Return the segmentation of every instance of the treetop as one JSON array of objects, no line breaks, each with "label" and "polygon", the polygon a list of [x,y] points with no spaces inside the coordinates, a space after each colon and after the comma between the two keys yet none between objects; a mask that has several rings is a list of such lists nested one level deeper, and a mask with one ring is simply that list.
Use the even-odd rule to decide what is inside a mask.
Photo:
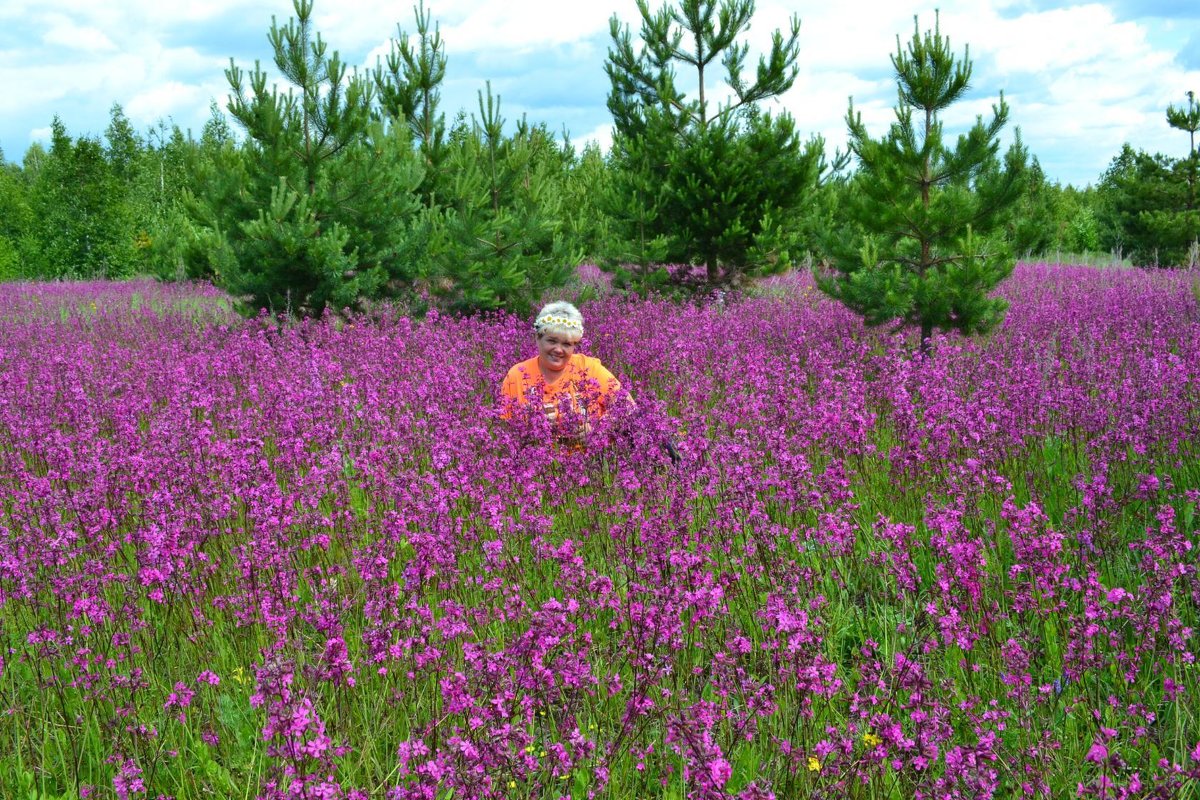
[{"label": "treetop", "polygon": [[940,33],[940,17],[935,11],[935,25],[932,31],[920,32],[918,18],[914,14],[914,34],[905,51],[897,34],[897,52],[892,58],[897,80],[901,104],[921,109],[929,113],[942,110],[957,101],[970,86],[972,63],[969,56],[969,47],[965,48],[961,59],[955,59],[949,39]]}]

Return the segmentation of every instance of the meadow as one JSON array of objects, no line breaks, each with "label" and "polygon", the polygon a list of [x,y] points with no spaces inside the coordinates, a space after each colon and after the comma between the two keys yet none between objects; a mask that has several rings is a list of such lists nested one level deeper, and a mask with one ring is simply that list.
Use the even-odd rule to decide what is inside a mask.
[{"label": "meadow", "polygon": [[[1200,497],[1200,316],[1192,273],[1023,263],[1000,290],[1012,303],[1006,322],[987,338],[937,337],[930,358],[919,358],[912,332],[868,329],[798,276],[772,280],[750,294],[686,306],[602,294],[585,304],[585,352],[603,359],[637,400],[606,417],[581,447],[556,443],[543,419],[501,419],[494,399],[507,366],[535,354],[529,321],[511,316],[329,319],[288,325],[238,318],[218,292],[147,284],[0,285],[0,797],[55,798],[827,798],[1200,797],[1200,682],[1196,512]],[[682,461],[674,466],[660,444],[676,437]]]}]

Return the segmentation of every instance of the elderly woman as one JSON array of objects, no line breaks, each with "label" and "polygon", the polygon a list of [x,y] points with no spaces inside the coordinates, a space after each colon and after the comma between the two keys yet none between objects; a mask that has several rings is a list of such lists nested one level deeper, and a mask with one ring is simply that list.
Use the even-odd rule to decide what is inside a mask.
[{"label": "elderly woman", "polygon": [[[579,342],[583,334],[583,319],[578,309],[566,301],[547,304],[538,314],[533,325],[538,355],[513,366],[508,372],[501,387],[501,393],[506,402],[523,405],[532,401],[540,404],[549,419],[558,426],[572,417],[572,430],[563,434],[574,437],[584,435],[592,430],[587,418],[599,418],[608,410],[621,388],[620,383],[598,359],[578,352]],[[564,420],[559,420],[560,413],[564,413]]]}]

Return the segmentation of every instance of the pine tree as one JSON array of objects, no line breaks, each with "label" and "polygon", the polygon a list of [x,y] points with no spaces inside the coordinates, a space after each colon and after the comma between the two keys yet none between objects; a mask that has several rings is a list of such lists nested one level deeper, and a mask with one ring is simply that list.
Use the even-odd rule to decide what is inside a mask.
[{"label": "pine tree", "polygon": [[[611,265],[634,262],[637,279],[663,275],[662,261],[702,266],[709,285],[788,267],[799,254],[797,213],[810,195],[820,172],[823,143],[817,138],[802,146],[790,115],[774,117],[759,110],[759,104],[789,90],[797,74],[799,19],[792,18],[787,38],[777,30],[768,53],[759,61],[753,81],[742,76],[749,45],[737,39],[749,26],[754,10],[753,0],[684,0],[651,13],[647,0],[639,0],[641,49],[635,52],[631,31],[614,16],[609,27],[613,42],[605,68],[612,85],[608,103],[615,125],[612,162],[615,169],[612,211],[620,236],[608,259]],[[713,107],[714,73],[720,65],[733,99]],[[691,99],[676,84],[676,66],[695,73],[697,91]]]},{"label": "pine tree", "polygon": [[563,155],[544,126],[530,126],[522,119],[511,136],[505,135],[500,96],[493,96],[489,82],[486,92],[479,92],[479,116],[456,124],[450,135],[444,165],[446,176],[443,205],[432,211],[429,251],[431,260],[429,276],[432,293],[442,306],[463,312],[504,307],[522,314],[548,289],[563,285],[573,274],[582,256],[571,250],[563,234],[562,188]]},{"label": "pine tree", "polygon": [[430,30],[431,18],[422,1],[414,9],[418,42],[414,50],[405,31],[399,28],[397,39],[392,41],[386,65],[378,64],[373,75],[383,113],[396,124],[407,124],[423,158],[425,172],[419,191],[427,207],[437,206],[438,200],[438,180],[443,177],[442,164],[445,157],[445,117],[440,108],[440,89],[445,76],[447,62],[444,45],[437,24]]},{"label": "pine tree", "polygon": [[922,35],[914,23],[914,35],[904,51],[897,36],[897,53],[891,58],[900,90],[895,121],[882,139],[872,139],[851,103],[847,116],[851,149],[860,167],[844,210],[860,228],[829,236],[824,246],[829,268],[818,275],[819,287],[874,325],[898,321],[920,327],[921,353],[927,353],[933,329],[958,330],[967,334],[987,331],[1002,319],[1007,303],[989,293],[1013,271],[1014,259],[1004,231],[1008,211],[1020,197],[1026,182],[1026,153],[1018,135],[1001,162],[998,156],[1000,133],[1010,113],[1002,94],[989,123],[980,117],[952,149],[946,144],[940,115],[967,92],[973,70],[968,51],[958,60],[938,26]]},{"label": "pine tree", "polygon": [[1137,264],[1170,265],[1191,264],[1200,258],[1200,208],[1197,195],[1200,185],[1200,154],[1197,150],[1196,134],[1200,129],[1200,106],[1193,93],[1188,93],[1189,104],[1186,108],[1168,107],[1166,118],[1170,127],[1189,133],[1189,151],[1187,156],[1175,159],[1159,153],[1153,154],[1135,150],[1127,143],[1112,161],[1101,180],[1099,188],[1102,227],[1107,244],[1122,251]]},{"label": "pine tree", "polygon": [[413,280],[407,227],[418,205],[414,191],[423,174],[405,125],[389,125],[372,112],[373,87],[369,78],[346,72],[346,67],[312,26],[312,0],[294,0],[295,17],[281,28],[274,19],[268,36],[276,65],[290,89],[277,90],[257,63],[249,74],[232,63],[226,73],[233,92],[228,111],[249,137],[240,156],[233,156],[224,144],[212,154],[232,171],[210,170],[192,213],[201,227],[197,238],[212,247],[208,263],[235,294],[247,296],[254,305],[317,315],[325,308],[357,307],[372,298],[404,290]]},{"label": "pine tree", "polygon": [[1014,252],[1024,257],[1042,253],[1051,248],[1056,240],[1056,232],[1054,228],[1055,212],[1054,205],[1056,197],[1055,188],[1048,180],[1038,160],[1034,156],[1029,168],[1025,189],[1014,206],[1014,211],[1008,226],[1009,237]]},{"label": "pine tree", "polygon": [[1188,190],[1187,199],[1187,209],[1197,208],[1197,172],[1200,168],[1200,153],[1197,149],[1196,140],[1196,135],[1200,128],[1200,103],[1196,102],[1195,92],[1187,91],[1188,104],[1186,108],[1169,105],[1166,114],[1168,123],[1171,127],[1189,133],[1189,145],[1187,179]]},{"label": "pine tree", "polygon": [[563,183],[564,235],[569,242],[573,242],[586,259],[594,260],[602,256],[607,242],[611,240],[611,230],[603,199],[611,190],[612,171],[608,166],[605,155],[597,143],[590,142],[577,154],[569,144],[564,144],[564,150],[569,162]]},{"label": "pine tree", "polygon": [[1185,202],[1177,221],[1187,252],[1185,257],[1193,267],[1200,258],[1200,207],[1197,203],[1197,191],[1200,184],[1200,151],[1197,150],[1196,135],[1200,128],[1200,103],[1196,102],[1195,92],[1187,91],[1188,106],[1177,108],[1173,105],[1169,105],[1166,114],[1168,123],[1171,127],[1189,133],[1189,154],[1178,164],[1176,172],[1182,173],[1182,179],[1186,186]]},{"label": "pine tree", "polygon": [[181,193],[180,204],[186,213],[185,223],[181,228],[180,252],[185,276],[190,279],[211,281],[228,288],[231,283],[228,277],[239,272],[237,243],[244,239],[243,223],[257,217],[259,200],[249,189],[251,180],[244,151],[237,144],[224,114],[214,101],[198,142],[186,150],[185,165],[188,182]]}]

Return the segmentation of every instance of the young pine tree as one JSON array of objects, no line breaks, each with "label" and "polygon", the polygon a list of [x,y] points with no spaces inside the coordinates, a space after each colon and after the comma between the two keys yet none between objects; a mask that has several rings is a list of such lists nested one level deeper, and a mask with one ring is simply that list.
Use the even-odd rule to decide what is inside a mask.
[{"label": "young pine tree", "polygon": [[504,307],[520,311],[532,304],[546,289],[563,284],[573,273],[580,257],[565,243],[562,192],[568,159],[544,129],[520,123],[513,135],[506,134],[498,95],[479,93],[479,116],[468,121],[464,112],[447,136],[444,115],[440,109],[440,91],[448,63],[440,34],[422,3],[415,8],[417,37],[413,43],[402,29],[385,63],[373,71],[383,115],[394,123],[408,126],[426,172],[419,189],[423,206],[414,225],[413,240],[423,244],[412,263],[437,304],[460,313]]},{"label": "young pine tree", "polygon": [[[793,17],[787,38],[776,30],[769,51],[759,62],[753,81],[742,75],[749,45],[737,40],[749,26],[754,10],[754,0],[681,0],[652,14],[646,0],[639,0],[641,49],[636,51],[630,31],[614,15],[610,27],[613,44],[605,67],[612,86],[608,103],[615,125],[612,162],[614,169],[610,208],[618,234],[608,260],[621,276],[637,281],[663,274],[662,262],[702,266],[709,285],[786,268],[799,253],[798,211],[810,196],[821,169],[822,143],[817,138],[802,146],[790,115],[772,116],[758,109],[761,102],[786,93],[797,76],[799,21]],[[694,75],[697,89],[691,98],[676,84],[677,67]],[[721,74],[732,96],[727,102],[713,103]]]},{"label": "young pine tree", "polygon": [[589,142],[578,152],[568,144],[564,144],[564,154],[567,159],[566,171],[563,177],[563,217],[564,235],[592,263],[602,256],[607,242],[611,239],[610,220],[606,214],[603,199],[610,191],[612,173],[602,150],[596,142]]},{"label": "young pine tree", "polygon": [[489,83],[486,94],[479,92],[479,117],[456,125],[449,138],[444,166],[446,173],[442,203],[431,215],[429,278],[437,303],[454,311],[488,310],[503,307],[523,314],[548,289],[563,285],[573,274],[582,256],[571,249],[563,234],[562,181],[564,156],[545,127],[520,122],[511,137],[503,132],[505,121],[500,112],[500,98],[492,94]]},{"label": "young pine tree", "polygon": [[1187,156],[1178,163],[1175,171],[1180,174],[1185,187],[1183,208],[1179,210],[1177,225],[1185,252],[1180,261],[1186,260],[1190,266],[1196,266],[1200,259],[1200,206],[1198,202],[1198,189],[1200,185],[1200,152],[1197,148],[1196,135],[1200,128],[1200,106],[1193,91],[1187,91],[1188,103],[1187,108],[1170,105],[1167,110],[1167,120],[1170,127],[1189,133],[1189,151]]},{"label": "young pine tree", "polygon": [[829,236],[825,248],[828,268],[818,274],[819,287],[874,325],[896,320],[919,327],[922,354],[927,353],[933,329],[956,330],[969,334],[986,331],[1001,321],[1007,303],[989,293],[1011,273],[1015,261],[1004,235],[1007,211],[1021,196],[1026,180],[1026,153],[1018,135],[1002,160],[998,159],[999,135],[1010,113],[1002,95],[989,123],[981,119],[951,147],[945,142],[941,113],[963,97],[970,84],[972,65],[967,52],[958,60],[937,26],[921,35],[917,27],[905,51],[899,45],[892,60],[900,92],[895,121],[882,139],[872,139],[852,104],[847,115],[851,150],[860,167],[843,209],[855,224]]},{"label": "young pine tree", "polygon": [[436,206],[439,200],[438,181],[443,176],[442,165],[445,155],[445,117],[440,108],[440,89],[445,77],[447,59],[437,24],[430,30],[431,18],[422,1],[414,10],[418,41],[415,49],[404,30],[398,28],[398,38],[392,41],[385,67],[378,63],[373,75],[382,112],[395,124],[407,124],[421,154],[425,169],[419,191],[426,207]]},{"label": "young pine tree", "polygon": [[1200,104],[1190,92],[1187,108],[1167,107],[1167,121],[1170,126],[1189,134],[1190,145],[1187,157],[1174,159],[1162,154],[1135,150],[1127,143],[1112,161],[1101,180],[1099,189],[1103,212],[1101,218],[1108,243],[1139,264],[1168,266],[1195,263],[1199,260],[1200,212],[1197,193],[1200,187],[1200,154],[1196,145],[1196,134],[1200,129]]},{"label": "young pine tree", "polygon": [[418,204],[415,193],[423,172],[404,125],[389,125],[372,114],[373,85],[359,74],[346,75],[346,67],[312,26],[312,0],[294,0],[295,17],[282,28],[273,21],[269,36],[276,64],[288,88],[276,89],[258,64],[249,75],[232,63],[226,74],[233,91],[228,111],[249,137],[239,157],[234,157],[224,145],[213,153],[228,164],[228,171],[213,170],[195,209],[195,221],[204,228],[198,238],[209,242],[211,266],[235,294],[247,297],[257,306],[317,315],[325,308],[357,307],[365,301],[406,287],[413,279],[406,231]]}]

